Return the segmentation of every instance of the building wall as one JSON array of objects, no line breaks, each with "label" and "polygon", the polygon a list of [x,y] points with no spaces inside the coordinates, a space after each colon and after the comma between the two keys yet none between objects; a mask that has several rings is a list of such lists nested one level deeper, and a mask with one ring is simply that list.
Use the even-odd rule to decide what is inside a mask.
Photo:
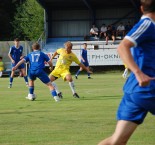
[{"label": "building wall", "polygon": [[[47,20],[48,24],[48,36],[49,38],[54,37],[66,37],[83,36],[88,35],[92,24],[92,17],[89,11],[87,10],[51,10],[48,14]],[[97,27],[100,28],[102,24],[103,23],[105,23],[107,25],[114,23],[123,17],[131,11],[131,8],[125,8],[123,9],[117,8],[113,9],[107,9],[97,10],[96,12],[96,16],[95,18]],[[123,21],[125,24],[128,20],[132,22],[133,24],[136,18],[136,17],[135,13],[133,13],[124,18],[120,21]]]}]

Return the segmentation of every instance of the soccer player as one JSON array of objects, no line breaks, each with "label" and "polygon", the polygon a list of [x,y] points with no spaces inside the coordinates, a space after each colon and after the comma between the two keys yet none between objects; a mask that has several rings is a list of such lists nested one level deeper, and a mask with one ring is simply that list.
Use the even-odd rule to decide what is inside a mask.
[{"label": "soccer player", "polygon": [[[140,20],[130,31],[125,37],[119,45],[118,50],[119,54],[123,61],[128,67],[132,71],[126,82],[124,86],[124,95],[118,109],[117,116],[118,121],[116,127],[114,134],[110,137],[100,142],[98,145],[126,145],[130,137],[138,126],[139,124],[143,123],[144,119],[149,111],[155,116],[155,59],[155,0],[141,0],[141,11],[144,13]],[[130,49],[133,46],[133,57],[130,50]]]},{"label": "soccer player", "polygon": [[[21,55],[23,54],[23,48],[20,44],[20,42],[18,38],[16,38],[15,40],[14,38],[14,43],[15,45],[11,47],[9,52],[8,55],[12,63],[12,67],[13,67],[25,56]],[[26,81],[26,86],[28,86],[28,79],[26,74],[25,67],[24,63],[22,64],[17,68],[20,69],[24,77],[25,83]],[[15,72],[13,69],[10,76],[10,82],[8,88],[11,88],[12,87],[13,79]]]},{"label": "soccer player", "polygon": [[27,97],[26,98],[30,100],[35,100],[36,96],[35,98],[34,89],[34,80],[35,82],[36,78],[38,78],[45,84],[49,87],[51,94],[55,100],[56,102],[60,101],[59,97],[58,97],[56,92],[50,81],[49,77],[48,76],[44,71],[45,63],[43,62],[47,62],[52,69],[52,63],[47,55],[40,51],[40,45],[38,43],[34,43],[32,46],[33,52],[32,52],[25,57],[20,61],[17,64],[13,69],[14,70],[16,70],[21,64],[25,62],[29,62],[30,63],[29,76],[30,80],[29,81],[29,93]]},{"label": "soccer player", "polygon": [[[50,73],[49,77],[52,83],[57,79],[61,77],[64,81],[68,81],[74,97],[77,98],[79,98],[79,96],[76,92],[75,89],[74,85],[75,86],[71,75],[70,71],[69,71],[71,63],[74,62],[77,64],[89,73],[93,73],[91,71],[81,63],[80,62],[77,57],[72,51],[72,43],[68,41],[68,42],[65,43],[65,48],[61,48],[56,51],[51,58],[52,60],[55,56],[59,55],[59,57],[56,64],[55,69]],[[57,91],[57,87],[55,83],[53,86],[56,86],[55,90],[56,89]]]},{"label": "soccer player", "polygon": [[[84,47],[81,51],[81,63],[85,65],[85,66],[89,71],[89,65],[87,57],[87,43],[84,43],[83,46]],[[78,76],[83,69],[81,66],[80,68],[77,72],[75,76],[76,79],[78,79]],[[91,73],[87,72],[88,76],[88,79],[91,79],[90,74]]]},{"label": "soccer player", "polygon": [[2,57],[0,57],[0,76],[1,78],[4,70],[4,64],[2,60]]}]

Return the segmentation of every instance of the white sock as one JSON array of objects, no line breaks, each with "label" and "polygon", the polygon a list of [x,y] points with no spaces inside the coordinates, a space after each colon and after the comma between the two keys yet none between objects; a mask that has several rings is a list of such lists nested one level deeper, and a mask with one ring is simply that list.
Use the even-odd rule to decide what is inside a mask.
[{"label": "white sock", "polygon": [[128,73],[128,68],[126,68],[124,72],[125,75],[129,74]]},{"label": "white sock", "polygon": [[123,74],[124,78],[127,78],[128,74],[128,68],[126,68]]},{"label": "white sock", "polygon": [[69,85],[73,94],[75,93],[75,88],[73,80],[72,82],[69,82]]},{"label": "white sock", "polygon": [[55,81],[51,82],[52,86],[54,87],[57,94],[61,92],[59,91],[57,86],[55,82],[53,82]]},{"label": "white sock", "polygon": [[0,78],[2,76],[2,72],[0,70]]}]

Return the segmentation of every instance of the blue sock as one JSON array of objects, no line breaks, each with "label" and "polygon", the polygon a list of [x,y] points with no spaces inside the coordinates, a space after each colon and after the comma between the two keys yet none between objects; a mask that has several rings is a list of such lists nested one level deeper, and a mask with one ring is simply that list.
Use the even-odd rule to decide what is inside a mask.
[{"label": "blue sock", "polygon": [[88,74],[88,77],[90,77],[90,73],[86,73]]},{"label": "blue sock", "polygon": [[10,77],[10,83],[11,85],[13,81],[13,77]]},{"label": "blue sock", "polygon": [[57,96],[57,94],[55,90],[52,90],[50,91],[52,96],[55,97],[53,96]]},{"label": "blue sock", "polygon": [[28,83],[28,79],[27,76],[24,76],[24,79],[26,83]]},{"label": "blue sock", "polygon": [[32,94],[34,93],[34,86],[30,86],[29,89],[29,93]]},{"label": "blue sock", "polygon": [[79,69],[76,74],[77,77],[80,73],[80,69]]}]

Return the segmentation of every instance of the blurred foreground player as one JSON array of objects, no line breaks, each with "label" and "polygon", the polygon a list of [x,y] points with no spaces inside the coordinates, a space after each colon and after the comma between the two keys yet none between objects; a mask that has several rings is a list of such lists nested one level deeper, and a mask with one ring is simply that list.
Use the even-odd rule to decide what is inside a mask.
[{"label": "blurred foreground player", "polygon": [[[141,10],[143,15],[140,20],[131,30],[123,40],[118,47],[119,54],[123,61],[128,67],[132,71],[126,82],[124,86],[124,95],[118,109],[117,116],[118,121],[116,127],[114,134],[110,137],[100,142],[98,145],[126,145],[130,137],[133,133],[139,124],[143,123],[144,119],[149,111],[155,116],[155,0],[141,0]],[[133,56],[132,56],[130,48],[133,47]]]}]

